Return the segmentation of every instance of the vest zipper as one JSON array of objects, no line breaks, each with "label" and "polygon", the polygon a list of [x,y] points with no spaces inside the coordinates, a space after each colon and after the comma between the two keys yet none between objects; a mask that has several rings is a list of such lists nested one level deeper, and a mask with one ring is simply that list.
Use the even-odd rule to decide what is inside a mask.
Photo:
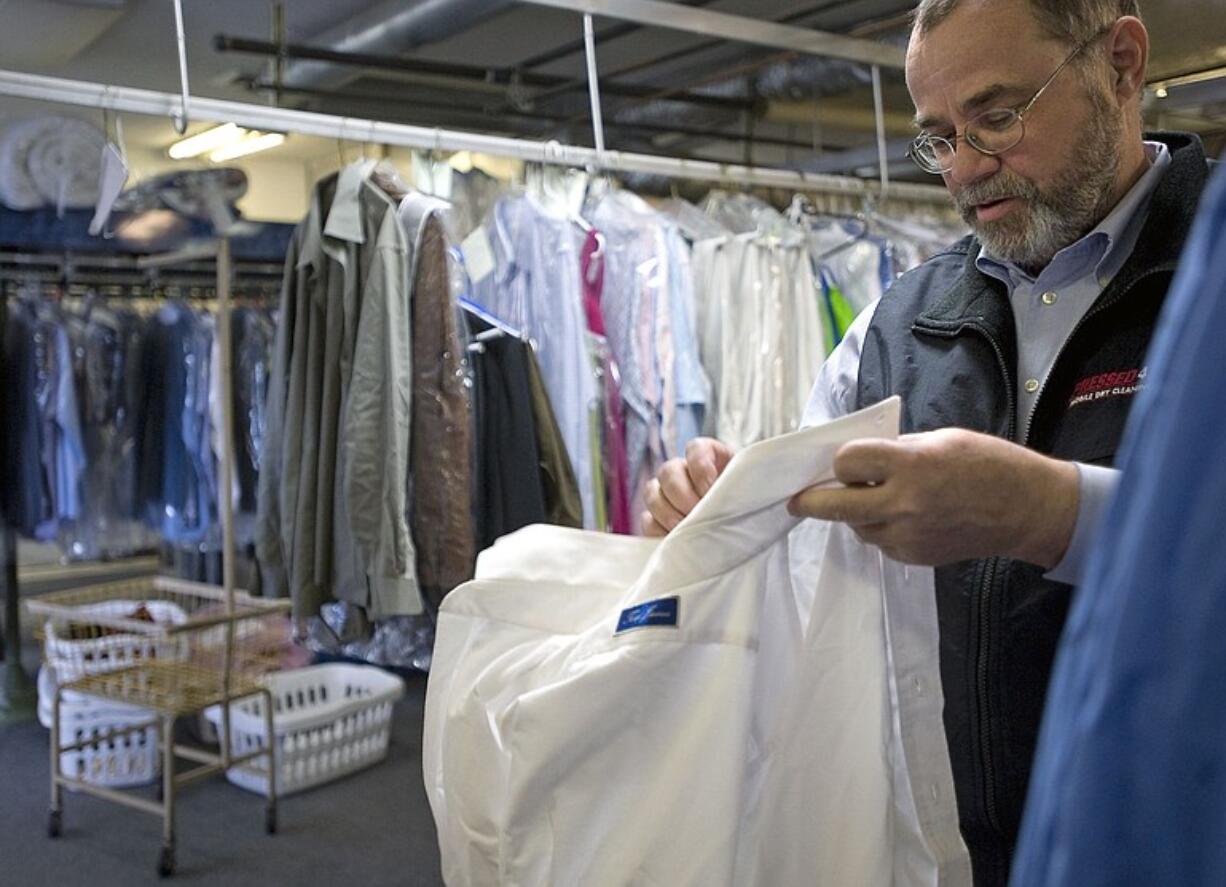
[{"label": "vest zipper", "polygon": [[[985,569],[973,599],[973,604],[976,608],[974,623],[977,630],[974,645],[975,673],[973,728],[978,746],[982,778],[981,802],[989,824],[1003,839],[1003,832],[999,820],[989,713],[991,701],[988,694],[989,648],[988,637],[991,631],[991,600],[1000,562],[999,558],[994,557],[987,560]],[[980,334],[993,350],[1004,379],[1007,398],[1007,431],[1009,440],[1013,440],[1016,433],[1017,406],[1013,377],[1000,344],[986,327],[974,322],[968,322],[956,330],[939,330],[924,328],[925,333],[944,338],[955,338],[963,328],[971,329]]]},{"label": "vest zipper", "polygon": [[[976,701],[977,709],[974,720],[983,771],[982,799],[989,826],[1003,837],[1003,831],[999,820],[994,765],[994,754],[989,713],[991,705],[988,689],[992,599],[1000,558],[989,558],[976,598],[978,609],[978,635],[975,648]],[[988,342],[996,355],[999,367],[1006,382],[1008,439],[1013,440],[1016,434],[1016,420],[1017,408],[1014,379],[1001,346],[985,327],[971,324]]]},{"label": "vest zipper", "polygon": [[993,587],[996,580],[999,558],[991,558],[987,564],[977,596],[978,616],[978,633],[975,651],[976,663],[976,701],[978,709],[974,720],[983,771],[982,800],[989,826],[1003,837],[1003,831],[999,821],[994,773],[994,760],[989,713],[990,701],[988,689],[989,667],[989,644],[988,639],[991,629],[991,603]]},{"label": "vest zipper", "polygon": [[[978,709],[974,720],[983,771],[983,788],[982,799],[988,823],[1003,839],[1003,831],[999,819],[994,768],[994,756],[989,713],[991,702],[988,686],[990,662],[991,603],[1002,558],[989,558],[976,598],[979,631],[975,650],[976,702]],[[1008,417],[1008,440],[1014,440],[1017,430],[1015,384],[1002,349],[999,344],[986,328],[974,323],[967,325],[981,334],[993,349],[1006,382]],[[1052,364],[1053,369],[1068,345],[1087,321],[1115,304],[1141,281],[1168,268],[1158,268],[1139,276],[1109,299],[1091,307],[1075,326]],[[1029,419],[1036,415],[1047,379],[1039,392]],[[1025,446],[1034,422],[1028,420],[1025,433],[1020,443]]]}]

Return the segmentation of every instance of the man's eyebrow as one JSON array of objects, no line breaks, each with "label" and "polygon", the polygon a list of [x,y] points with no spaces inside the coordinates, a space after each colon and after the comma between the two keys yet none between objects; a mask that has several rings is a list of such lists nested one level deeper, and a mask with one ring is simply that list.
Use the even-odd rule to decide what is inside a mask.
[{"label": "man's eyebrow", "polygon": [[1021,86],[996,83],[981,90],[962,103],[961,109],[965,115],[977,109],[985,108],[997,102],[1004,94],[1021,91]]},{"label": "man's eyebrow", "polygon": [[[975,110],[986,108],[999,101],[1006,94],[1023,92],[1024,86],[995,83],[977,92],[961,104],[961,109],[964,115],[969,116]],[[917,114],[913,120],[915,127],[922,130],[948,125],[947,120],[929,115]]]}]

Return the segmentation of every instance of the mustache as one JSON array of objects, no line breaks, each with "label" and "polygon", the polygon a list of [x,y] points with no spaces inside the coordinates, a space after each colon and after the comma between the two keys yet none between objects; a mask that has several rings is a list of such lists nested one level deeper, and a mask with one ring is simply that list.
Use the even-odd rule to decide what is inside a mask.
[{"label": "mustache", "polygon": [[954,198],[958,210],[964,213],[972,212],[976,206],[1009,198],[1016,197],[1031,201],[1042,196],[1039,190],[1033,183],[1019,177],[1010,176],[1004,177],[998,175],[989,180],[967,186],[957,193]]}]

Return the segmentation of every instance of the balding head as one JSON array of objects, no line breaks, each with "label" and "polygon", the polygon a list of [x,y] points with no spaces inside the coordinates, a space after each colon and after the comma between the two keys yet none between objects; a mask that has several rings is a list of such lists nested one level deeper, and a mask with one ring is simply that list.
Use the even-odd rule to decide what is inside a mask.
[{"label": "balding head", "polygon": [[[1044,33],[1053,39],[1075,45],[1087,40],[1102,27],[1125,15],[1140,18],[1139,0],[1026,0],[1035,19]],[[914,13],[915,32],[922,37],[942,22],[958,7],[965,4],[991,5],[1002,0],[920,0]]]}]

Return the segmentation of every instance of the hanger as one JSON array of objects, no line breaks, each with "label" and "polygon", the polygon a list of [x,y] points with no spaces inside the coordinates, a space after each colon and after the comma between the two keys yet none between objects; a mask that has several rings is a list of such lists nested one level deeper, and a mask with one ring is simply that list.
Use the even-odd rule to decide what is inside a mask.
[{"label": "hanger", "polygon": [[520,332],[467,298],[462,296],[459,301],[460,308],[490,325],[490,329],[481,332],[471,336],[467,348],[468,352],[485,353],[485,342],[495,339],[506,337],[511,337],[527,343],[529,339]]}]

